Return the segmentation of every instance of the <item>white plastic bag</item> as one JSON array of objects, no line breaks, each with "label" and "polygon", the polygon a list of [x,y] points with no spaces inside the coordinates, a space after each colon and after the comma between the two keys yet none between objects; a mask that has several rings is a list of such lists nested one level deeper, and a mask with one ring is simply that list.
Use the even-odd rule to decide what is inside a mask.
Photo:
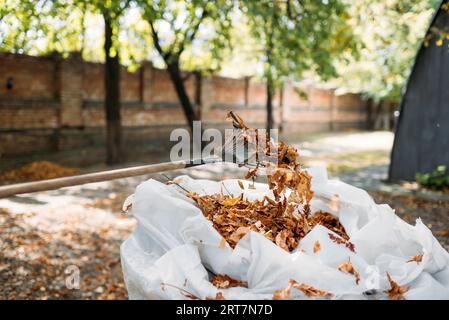
[{"label": "white plastic bag", "polygon": [[[138,186],[134,195],[128,202],[132,202],[132,214],[138,221],[137,228],[121,246],[121,259],[126,284],[130,299],[187,299],[193,296],[203,299],[216,297],[219,292],[227,299],[271,299],[276,290],[285,288],[291,279],[331,293],[333,299],[387,299],[385,291],[390,289],[387,273],[401,286],[411,288],[405,295],[405,299],[449,299],[449,255],[433,236],[430,230],[418,219],[415,226],[411,226],[396,216],[388,205],[377,205],[365,191],[336,180],[328,180],[325,168],[311,168],[313,199],[311,204],[312,212],[322,210],[338,216],[355,247],[355,252],[340,244],[333,242],[328,235],[334,233],[321,225],[315,226],[300,242],[298,248],[291,253],[285,251],[260,234],[251,231],[240,240],[234,250],[228,245],[191,199],[182,194],[176,185],[166,185],[154,180],[146,181]],[[177,183],[187,190],[200,194],[229,193],[236,196],[242,193],[237,180],[227,180],[220,182],[190,179],[187,175],[176,178]],[[248,281],[248,288],[240,287],[219,290],[209,282],[210,273],[228,275],[236,279]],[[261,199],[266,195],[273,196],[266,184],[256,184],[254,189],[244,188],[244,197],[250,199]],[[360,282],[352,275],[338,270],[338,266],[349,260],[360,275]],[[293,290],[290,298],[307,298],[301,291]],[[423,254],[422,262],[408,261],[414,256]],[[314,253],[313,246],[318,240],[322,249]]]}]

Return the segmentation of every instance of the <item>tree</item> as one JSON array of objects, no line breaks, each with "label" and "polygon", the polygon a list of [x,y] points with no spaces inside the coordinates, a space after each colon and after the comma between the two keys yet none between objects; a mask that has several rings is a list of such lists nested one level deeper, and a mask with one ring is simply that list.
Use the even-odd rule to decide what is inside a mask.
[{"label": "tree", "polygon": [[81,51],[83,46],[80,36],[83,32],[83,28],[82,17],[85,13],[77,7],[74,3],[83,3],[87,4],[88,0],[55,1],[47,0],[23,0],[19,1],[5,0],[0,0],[0,46],[2,51],[35,55],[42,55],[57,52],[67,57],[71,51]]},{"label": "tree", "polygon": [[29,50],[30,46],[28,42],[29,39],[36,36],[36,30],[44,28],[39,17],[39,13],[36,7],[45,3],[44,1],[39,1],[25,0],[18,2],[10,0],[0,0],[0,47],[2,51],[7,51],[17,53],[23,53]]},{"label": "tree", "polygon": [[311,0],[291,0],[279,1],[262,0],[258,1],[241,1],[242,10],[248,15],[253,36],[260,40],[263,48],[257,53],[264,63],[264,76],[266,83],[267,99],[266,103],[267,113],[267,129],[273,128],[273,108],[272,101],[276,89],[280,87],[285,78],[296,80],[302,80],[305,72],[316,75],[321,79],[326,80],[336,75],[336,71],[334,67],[335,60],[345,51],[357,52],[356,44],[346,21],[348,17],[344,3],[338,0],[319,1]]},{"label": "tree", "polygon": [[435,10],[438,0],[402,0],[380,1],[361,0],[351,2],[349,24],[361,43],[360,55],[356,58],[348,55],[346,60],[339,61],[337,68],[339,76],[335,84],[340,88],[339,92],[356,92],[364,94],[368,98],[372,98],[377,104],[377,112],[379,112],[381,101],[399,102],[405,83],[407,79],[420,42],[423,38],[428,26],[429,20]]},{"label": "tree", "polygon": [[[220,49],[224,48],[225,44],[229,42],[229,31],[231,26],[229,14],[233,5],[233,1],[219,0],[212,1],[202,0],[196,0],[182,1],[178,0],[170,1],[158,0],[160,1],[142,0],[138,2],[142,9],[144,18],[148,22],[154,47],[164,61],[182,107],[189,126],[192,130],[193,121],[199,120],[199,116],[194,110],[193,105],[187,93],[181,68],[182,56],[186,50],[193,46],[195,41],[202,29],[209,28],[209,36],[202,39],[203,42],[207,42],[210,46],[210,51],[219,61],[220,53]],[[166,37],[162,38],[162,28],[169,29],[165,31]]]},{"label": "tree", "polygon": [[[85,30],[84,21],[87,10],[101,14],[104,22],[104,43],[103,48],[105,59],[104,80],[105,94],[104,105],[106,124],[106,160],[107,164],[118,164],[121,160],[122,131],[121,127],[120,94],[120,47],[117,38],[119,31],[120,23],[119,19],[130,4],[130,0],[111,0],[107,1],[97,0],[74,0],[74,3],[63,3],[55,2],[55,8],[61,8],[67,5],[69,9],[77,8],[80,13],[79,18],[79,28],[77,34],[81,40],[78,41],[80,50],[84,49],[84,42]],[[58,10],[58,15],[68,10]]]},{"label": "tree", "polygon": [[130,0],[111,0],[107,1],[95,0],[74,0],[62,1],[39,0],[35,1],[29,0],[23,0],[14,6],[9,0],[3,0],[0,16],[0,23],[4,26],[1,30],[0,37],[3,49],[11,52],[37,54],[44,54],[52,52],[58,52],[68,54],[73,51],[84,51],[86,30],[85,23],[86,14],[100,14],[104,22],[104,42],[103,49],[105,60],[105,103],[107,164],[114,164],[120,162],[121,150],[120,82],[120,46],[117,40],[120,23],[119,19],[130,4]]},{"label": "tree", "polygon": [[79,51],[84,50],[85,24],[85,19],[86,11],[100,14],[104,22],[104,40],[103,49],[105,58],[104,79],[105,96],[104,105],[106,124],[106,164],[118,164],[121,160],[121,153],[122,137],[120,103],[120,47],[117,38],[119,30],[119,20],[123,13],[129,6],[131,0],[111,0],[107,1],[97,0],[75,0],[71,2],[60,3],[58,0],[53,3],[57,17],[78,8],[78,22],[76,31],[74,32],[78,38],[77,45]]},{"label": "tree", "polygon": [[115,164],[121,162],[121,149],[122,139],[120,101],[120,67],[119,46],[117,42],[117,37],[119,25],[119,19],[123,12],[128,7],[130,0],[118,1],[99,1],[95,3],[102,16],[104,21],[104,43],[105,65],[104,79],[105,87],[105,107],[106,129],[106,136],[107,156],[106,160],[108,164]]}]

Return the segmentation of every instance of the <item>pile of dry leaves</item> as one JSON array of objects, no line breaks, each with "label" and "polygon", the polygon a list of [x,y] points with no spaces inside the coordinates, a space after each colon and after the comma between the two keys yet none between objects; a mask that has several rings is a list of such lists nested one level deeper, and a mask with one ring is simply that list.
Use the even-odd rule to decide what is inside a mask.
[{"label": "pile of dry leaves", "polygon": [[[239,240],[251,230],[262,234],[281,248],[289,252],[297,248],[300,240],[308,234],[315,226],[319,224],[334,232],[327,235],[334,242],[345,246],[355,253],[355,248],[338,218],[329,213],[320,211],[313,214],[310,211],[310,202],[313,196],[311,188],[311,176],[303,169],[298,161],[299,154],[296,149],[282,142],[277,143],[274,148],[270,139],[264,139],[270,142],[259,145],[258,134],[251,134],[249,129],[240,117],[231,112],[228,117],[234,122],[234,127],[242,130],[245,143],[255,145],[256,150],[264,152],[268,159],[273,159],[273,150],[275,150],[274,158],[278,161],[274,167],[272,162],[257,161],[256,166],[247,172],[244,179],[252,179],[253,183],[246,188],[254,188],[254,181],[257,177],[259,168],[265,169],[267,174],[269,188],[275,196],[252,201],[245,198],[243,192],[238,196],[220,193],[211,195],[199,195],[195,193],[187,193],[196,203],[206,218],[213,222],[213,226],[233,249]],[[290,280],[287,287],[274,292],[273,299],[289,299],[293,288],[298,290],[308,297],[321,298],[333,298],[333,293],[321,290],[304,283],[298,283],[294,280]],[[246,282],[233,279],[227,275],[215,275],[210,282],[219,289],[225,289],[235,287],[248,287]],[[407,289],[403,289],[387,275],[390,282],[391,289],[385,292],[392,299],[403,299]],[[352,275],[357,286],[360,282],[360,275],[349,260],[337,266],[339,271]],[[321,244],[316,240],[313,249],[315,253],[321,250]],[[225,299],[220,291],[216,297],[210,299]],[[239,180],[240,189],[245,190],[244,184]]]},{"label": "pile of dry leaves", "polygon": [[286,251],[290,252],[296,248],[299,242],[315,225],[320,224],[337,233],[341,238],[332,239],[336,242],[340,241],[349,244],[346,232],[337,218],[327,213],[319,212],[313,215],[298,213],[296,204],[290,204],[285,200],[277,202],[266,196],[261,200],[249,201],[242,196],[234,197],[228,195],[218,194],[201,196],[194,194],[190,194],[207,219],[211,220],[215,229],[221,234],[231,247],[235,247],[238,241],[251,230],[260,233]]},{"label": "pile of dry leaves", "polygon": [[70,168],[61,166],[48,161],[35,161],[37,162],[32,162],[17,169],[6,172],[0,176],[0,184],[17,183],[21,182],[34,181],[46,179],[51,179],[61,177],[74,175],[78,173],[78,169],[74,168]]},{"label": "pile of dry leaves", "polygon": [[[193,193],[188,194],[196,203],[206,218],[212,221],[214,227],[233,248],[241,238],[251,230],[260,233],[286,251],[290,252],[297,247],[299,242],[315,225],[320,224],[335,232],[341,237],[333,240],[346,243],[349,238],[339,220],[335,217],[328,213],[320,212],[310,215],[310,204],[313,194],[311,187],[311,177],[301,166],[298,161],[298,153],[296,149],[280,141],[274,148],[270,148],[270,143],[266,143],[261,147],[267,156],[276,150],[277,165],[273,167],[273,163],[265,162],[257,162],[257,166],[249,170],[244,179],[256,179],[259,168],[267,168],[268,185],[274,196],[274,200],[267,196],[260,200],[250,201],[244,198],[243,193],[236,197],[222,193],[211,195],[200,195]],[[250,134],[250,130],[238,115],[230,113],[230,117],[238,128],[243,131],[243,135],[246,143],[252,143],[256,145],[256,150],[259,150],[258,140],[252,141],[250,139],[257,139],[258,135]],[[239,180],[240,187],[244,190],[244,184]]]}]

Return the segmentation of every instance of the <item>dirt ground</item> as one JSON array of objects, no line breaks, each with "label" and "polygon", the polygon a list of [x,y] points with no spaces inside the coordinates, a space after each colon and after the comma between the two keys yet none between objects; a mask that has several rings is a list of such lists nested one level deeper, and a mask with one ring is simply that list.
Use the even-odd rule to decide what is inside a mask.
[{"label": "dirt ground", "polygon": [[[139,183],[151,177],[163,181],[167,179],[163,176],[153,175],[92,184],[14,197],[0,200],[0,299],[126,299],[127,295],[120,263],[119,247],[136,225],[134,219],[121,213],[123,201]],[[326,165],[331,176],[367,189],[377,202],[390,204],[401,218],[412,224],[419,216],[445,248],[449,250],[449,197],[438,195],[422,197],[400,185],[388,185],[383,182],[392,140],[391,132],[351,133],[320,137],[298,143],[305,165]],[[241,177],[243,170],[229,164],[228,166],[209,166],[167,173],[168,178],[187,173],[195,178],[218,179],[233,177]],[[71,286],[74,274],[79,274],[79,288]]]}]

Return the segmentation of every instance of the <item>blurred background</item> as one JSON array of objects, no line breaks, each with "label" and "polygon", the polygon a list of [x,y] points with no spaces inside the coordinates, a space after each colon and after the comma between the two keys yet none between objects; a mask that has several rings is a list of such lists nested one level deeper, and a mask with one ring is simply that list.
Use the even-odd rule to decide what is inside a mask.
[{"label": "blurred background", "polygon": [[[192,121],[201,120],[204,128],[229,128],[225,113],[233,109],[251,127],[279,129],[281,139],[296,146],[305,166],[325,165],[330,176],[367,190],[378,203],[387,203],[410,224],[420,217],[445,247],[449,248],[449,172],[449,111],[449,1],[431,0],[241,0],[190,1],[110,0],[0,0],[0,185],[52,178],[107,169],[169,161],[170,133],[175,128],[191,128]],[[122,203],[140,182],[151,177],[163,181],[180,174],[215,180],[242,176],[242,170],[232,165],[209,166],[157,175],[118,180],[0,199],[0,299],[119,299],[126,298],[119,257],[119,246],[134,226],[134,221],[121,213]],[[65,271],[70,264],[80,268],[80,289],[67,289]]]}]

